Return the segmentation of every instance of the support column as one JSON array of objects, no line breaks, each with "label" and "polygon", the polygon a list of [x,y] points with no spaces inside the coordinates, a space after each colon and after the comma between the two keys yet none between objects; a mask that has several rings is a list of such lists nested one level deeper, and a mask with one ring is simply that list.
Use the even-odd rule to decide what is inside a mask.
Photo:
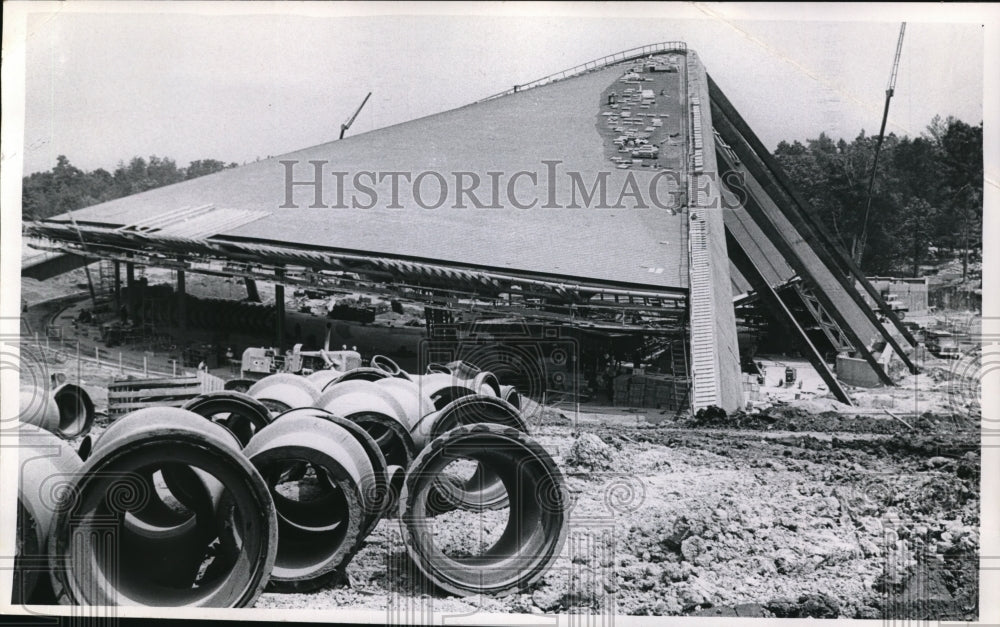
[{"label": "support column", "polygon": [[854,404],[809,338],[806,332],[796,320],[780,296],[767,281],[739,241],[730,231],[726,228],[727,250],[732,262],[760,296],[775,318],[783,323],[793,334],[799,345],[801,351],[840,402],[849,405]]},{"label": "support column", "polygon": [[136,320],[137,287],[135,279],[135,273],[134,262],[126,262],[126,279],[127,301],[127,309],[128,319],[134,323]]},{"label": "support column", "polygon": [[121,298],[121,263],[117,260],[113,262],[113,294],[115,306],[115,315],[117,316],[122,305]]},{"label": "support column", "polygon": [[147,296],[148,278],[143,275],[136,283],[138,288],[137,311],[137,320],[142,323],[146,322],[145,317],[146,310],[145,309],[145,304]]},{"label": "support column", "polygon": [[185,272],[181,270],[177,270],[177,288],[176,292],[177,302],[178,327],[183,330],[187,328],[186,311],[186,295]]},{"label": "support column", "polygon": [[[276,346],[278,350],[284,352],[284,334],[285,312],[285,302],[284,285],[280,283],[276,283],[275,288],[276,326]],[[279,270],[277,276],[278,280],[282,280],[284,275],[283,271]]]},{"label": "support column", "polygon": [[245,276],[244,281],[247,293],[247,302],[261,302],[261,300],[255,279]]}]

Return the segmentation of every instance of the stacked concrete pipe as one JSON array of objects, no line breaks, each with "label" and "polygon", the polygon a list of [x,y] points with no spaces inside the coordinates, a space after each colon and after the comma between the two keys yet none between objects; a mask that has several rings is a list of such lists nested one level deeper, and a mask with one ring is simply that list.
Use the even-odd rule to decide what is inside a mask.
[{"label": "stacked concrete pipe", "polygon": [[[406,477],[400,498],[400,520],[404,543],[413,564],[437,587],[449,593],[461,596],[477,594],[506,595],[528,588],[543,576],[560,554],[566,537],[567,498],[562,474],[549,454],[539,444],[517,429],[495,424],[472,424],[451,429],[430,442],[415,460]],[[460,457],[473,459],[489,473],[500,478],[510,495],[510,512],[500,539],[482,554],[471,558],[452,558],[436,545],[432,519],[437,513],[434,496],[441,483],[441,475],[452,461]]]},{"label": "stacked concrete pipe", "polygon": [[31,603],[44,601],[44,590],[48,590],[48,543],[51,536],[56,515],[73,497],[73,486],[83,465],[75,450],[66,442],[52,433],[33,425],[21,423],[17,427],[19,466],[20,470],[17,503],[17,529],[12,598],[12,603]]},{"label": "stacked concrete pipe", "polygon": [[[397,516],[411,560],[434,585],[453,594],[506,594],[529,587],[541,577],[559,554],[565,535],[565,499],[562,476],[551,457],[528,434],[528,426],[517,406],[507,401],[516,391],[500,384],[492,374],[455,365],[413,376],[383,357],[368,367],[331,375],[304,377],[279,373],[256,382],[247,392],[220,391],[200,395],[182,407],[149,407],[121,417],[94,441],[88,459],[82,462],[62,440],[28,424],[21,428],[43,444],[57,442],[55,457],[38,456],[24,474],[28,483],[19,496],[19,547],[44,554],[53,593],[60,602],[76,604],[241,607],[253,604],[263,589],[303,592],[338,582],[365,539],[382,519]],[[476,511],[511,508],[501,540],[475,560],[447,558],[426,531],[435,516],[454,509]],[[50,476],[67,476],[65,505],[45,510],[34,496]],[[40,579],[21,559],[19,598],[27,598]],[[467,460],[476,467],[470,478],[461,479],[448,466],[455,459]]]},{"label": "stacked concrete pipe", "polygon": [[87,435],[92,427],[95,414],[95,405],[85,390],[77,385],[67,383],[59,386],[50,393],[42,387],[25,387],[20,390],[20,401],[19,422],[34,425],[51,433],[62,439],[69,440]]},{"label": "stacked concrete pipe", "polygon": [[277,373],[263,378],[250,387],[247,394],[261,402],[272,412],[278,413],[299,407],[315,406],[320,394],[320,390],[306,378],[288,373]]},{"label": "stacked concrete pipe", "polygon": [[243,607],[253,604],[270,577],[277,549],[277,523],[274,505],[263,477],[243,454],[238,439],[224,427],[182,408],[156,407],[142,409],[122,417],[101,434],[73,487],[75,496],[71,505],[58,512],[49,543],[49,559],[54,591],[61,602],[73,604],[226,607]]},{"label": "stacked concrete pipe", "polygon": [[[381,512],[377,479],[382,481],[381,493],[386,493],[385,459],[378,460],[379,468],[373,467],[370,449],[366,451],[354,433],[317,408],[304,408],[290,411],[254,435],[244,452],[265,479],[276,506],[279,536],[278,549],[270,580],[272,588],[278,591],[299,592],[321,587],[338,576]],[[296,471],[296,464],[308,464],[313,474],[314,499],[292,499],[278,490],[278,486]],[[301,496],[302,482],[298,481],[296,487]]]}]

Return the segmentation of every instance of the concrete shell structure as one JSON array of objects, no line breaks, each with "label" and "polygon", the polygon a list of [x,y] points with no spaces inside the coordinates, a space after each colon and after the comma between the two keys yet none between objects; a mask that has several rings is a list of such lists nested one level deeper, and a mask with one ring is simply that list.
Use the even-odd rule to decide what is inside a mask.
[{"label": "concrete shell structure", "polygon": [[743,404],[733,294],[750,288],[779,316],[798,329],[803,350],[842,400],[848,400],[788,302],[791,288],[814,308],[806,310],[842,350],[859,354],[881,371],[868,346],[883,338],[906,360],[905,328],[888,329],[854,288],[867,283],[800,200],[760,142],[711,79],[696,53],[678,41],[617,53],[456,109],[61,215],[26,226],[26,234],[43,239],[56,254],[22,272],[40,279],[94,258],[336,289],[363,284],[390,291],[415,289],[461,298],[492,299],[501,310],[542,315],[597,329],[645,328],[682,335],[692,408],[716,405],[732,411]]}]

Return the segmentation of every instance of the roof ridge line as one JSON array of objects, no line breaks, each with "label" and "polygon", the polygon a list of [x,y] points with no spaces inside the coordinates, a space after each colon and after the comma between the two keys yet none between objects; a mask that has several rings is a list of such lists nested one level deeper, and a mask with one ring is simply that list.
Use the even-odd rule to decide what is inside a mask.
[{"label": "roof ridge line", "polygon": [[512,88],[475,101],[476,104],[548,84],[558,81],[574,77],[619,63],[635,60],[649,55],[672,51],[688,53],[687,42],[679,41],[666,41],[628,49],[598,58],[520,85],[516,85]]}]

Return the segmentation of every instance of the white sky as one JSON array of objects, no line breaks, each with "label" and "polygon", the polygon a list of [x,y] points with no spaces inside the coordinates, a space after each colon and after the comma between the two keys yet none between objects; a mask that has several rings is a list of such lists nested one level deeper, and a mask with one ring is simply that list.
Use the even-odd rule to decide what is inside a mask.
[{"label": "white sky", "polygon": [[[174,158],[180,166],[202,157],[242,163],[336,139],[341,124],[370,89],[374,95],[350,131],[351,135],[467,104],[481,97],[619,50],[659,41],[684,40],[700,54],[709,72],[766,144],[773,148],[779,140],[813,138],[822,131],[851,140],[863,128],[870,134],[877,133],[900,22],[742,21],[676,19],[672,14],[699,15],[690,7],[641,5],[633,17],[395,16],[361,17],[270,15],[125,14],[41,13],[28,18],[24,172],[47,170],[62,153],[77,167],[113,169],[119,160],[154,154]],[[953,115],[975,125],[982,120],[983,40],[979,25],[909,22],[888,130],[918,135],[935,114]]]}]

